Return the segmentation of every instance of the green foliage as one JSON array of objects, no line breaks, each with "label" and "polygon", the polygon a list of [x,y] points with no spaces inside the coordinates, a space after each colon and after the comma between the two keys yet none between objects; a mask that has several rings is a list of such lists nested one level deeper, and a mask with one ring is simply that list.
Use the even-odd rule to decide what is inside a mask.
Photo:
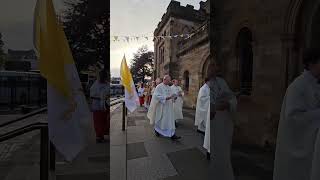
[{"label": "green foliage", "polygon": [[65,12],[64,18],[65,20],[64,24],[65,32],[69,41],[71,50],[73,54],[77,67],[79,71],[87,69],[89,65],[101,64],[105,64],[105,68],[106,67],[109,54],[109,49],[107,49],[107,44],[109,36],[108,34],[109,30],[108,23],[109,25],[109,14],[107,10],[107,1],[103,0],[83,0],[71,1],[69,0],[65,2],[68,8]]},{"label": "green foliage", "polygon": [[154,59],[154,54],[153,52],[148,50],[147,46],[141,46],[143,47],[139,48],[137,52],[135,53],[134,54],[131,65],[131,71],[133,78],[135,82],[144,82],[145,78],[148,77],[152,76],[153,71]]}]

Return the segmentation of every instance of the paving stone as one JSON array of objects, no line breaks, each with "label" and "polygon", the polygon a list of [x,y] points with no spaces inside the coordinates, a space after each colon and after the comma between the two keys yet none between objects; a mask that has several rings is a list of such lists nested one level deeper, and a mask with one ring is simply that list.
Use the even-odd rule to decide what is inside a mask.
[{"label": "paving stone", "polygon": [[[167,154],[174,167],[182,178],[187,180],[198,179],[209,179],[209,162],[203,154],[202,152],[195,148],[191,148],[193,149],[188,149],[174,152],[170,153]],[[186,163],[186,158],[187,156],[187,161],[190,163]]]},{"label": "paving stone", "polygon": [[88,179],[97,180],[107,180],[107,177],[109,177],[109,174],[106,172],[98,172],[96,173],[86,173],[72,174],[58,175],[56,178],[56,180],[69,180],[73,179],[80,180],[90,180]]},{"label": "paving stone", "polygon": [[136,126],[136,125],[135,121],[132,120],[127,122],[127,126]]},{"label": "paving stone", "polygon": [[165,154],[161,154],[163,155],[142,158],[130,160],[128,162],[128,175],[127,173],[128,180],[156,180],[165,178],[170,176],[174,176],[178,174],[177,173],[167,156]]},{"label": "paving stone", "polygon": [[127,160],[137,159],[138,158],[147,157],[148,155],[147,151],[146,150],[143,142],[141,143],[135,143],[127,144]]}]

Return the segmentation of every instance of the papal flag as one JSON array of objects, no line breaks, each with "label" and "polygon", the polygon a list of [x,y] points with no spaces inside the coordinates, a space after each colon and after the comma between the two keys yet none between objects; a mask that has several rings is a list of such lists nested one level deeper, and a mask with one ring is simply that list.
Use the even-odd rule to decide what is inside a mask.
[{"label": "papal flag", "polygon": [[137,107],[138,102],[139,104],[139,99],[137,93],[133,80],[130,70],[128,67],[125,56],[124,56],[122,61],[120,70],[122,85],[124,86],[125,94],[125,104],[127,108],[130,112],[133,112]]},{"label": "papal flag", "polygon": [[92,123],[92,117],[86,101],[70,49],[66,37],[62,28],[57,21],[55,12],[52,0],[38,0],[35,8],[34,17],[34,44],[39,60],[40,73],[47,81],[47,97],[48,115],[49,137],[51,141],[55,146],[56,150],[60,152],[64,156],[67,161],[73,160],[77,155],[90,141],[95,139],[94,131]]}]

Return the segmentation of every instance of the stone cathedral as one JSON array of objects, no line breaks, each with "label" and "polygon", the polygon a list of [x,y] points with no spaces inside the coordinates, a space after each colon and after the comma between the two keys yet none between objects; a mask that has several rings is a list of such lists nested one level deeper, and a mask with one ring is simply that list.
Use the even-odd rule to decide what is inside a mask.
[{"label": "stone cathedral", "polygon": [[[210,7],[209,0],[205,2],[200,2],[200,7],[197,11],[192,5],[181,6],[179,1],[171,1],[166,11],[154,32],[154,36],[162,36],[165,38],[158,38],[154,39],[155,67],[154,77],[152,78],[162,77],[166,74],[170,74],[172,78],[180,79],[182,83],[182,87],[185,92],[185,106],[192,108],[195,107],[198,91],[203,84],[204,79],[206,76],[210,53],[209,30],[209,19]],[[186,35],[194,33],[192,37],[185,36],[181,37],[180,35]]]}]

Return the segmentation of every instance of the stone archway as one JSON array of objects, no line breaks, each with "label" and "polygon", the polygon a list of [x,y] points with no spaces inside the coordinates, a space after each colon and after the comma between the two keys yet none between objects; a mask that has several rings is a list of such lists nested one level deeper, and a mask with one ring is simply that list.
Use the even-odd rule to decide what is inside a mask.
[{"label": "stone archway", "polygon": [[210,54],[209,56],[207,56],[200,67],[200,71],[199,76],[200,74],[199,83],[199,89],[202,86],[205,80],[205,78],[208,78],[209,77],[209,73],[210,69],[209,71],[210,66],[209,68],[211,58]]},{"label": "stone archway", "polygon": [[320,48],[320,19],[320,0],[292,0],[287,11],[286,19],[286,23],[284,27],[284,34],[282,38],[283,46],[283,56],[285,64],[285,70],[286,74],[285,81],[285,85],[284,89],[299,75],[300,75],[303,70],[303,66],[302,62],[303,52],[308,48]]},{"label": "stone archway", "polygon": [[308,32],[309,38],[307,40],[307,47],[310,48],[315,48],[320,50],[320,5],[319,5],[316,10],[314,14],[313,13],[312,21],[311,21],[309,33]]}]

